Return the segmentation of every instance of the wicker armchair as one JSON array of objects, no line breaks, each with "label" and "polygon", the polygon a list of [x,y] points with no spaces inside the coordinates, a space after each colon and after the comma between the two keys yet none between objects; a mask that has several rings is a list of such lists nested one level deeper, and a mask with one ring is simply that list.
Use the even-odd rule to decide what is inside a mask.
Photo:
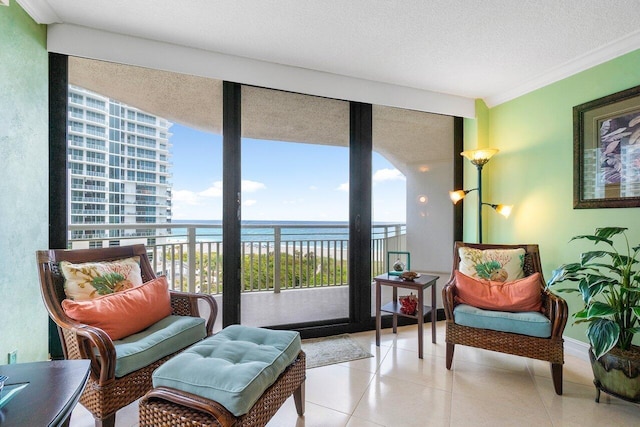
[{"label": "wicker armchair", "polygon": [[[143,282],[156,278],[148,258],[144,244],[100,249],[60,250],[37,251],[37,258],[42,296],[50,316],[57,325],[62,344],[63,352],[66,359],[90,359],[91,365],[90,376],[80,401],[94,416],[96,426],[114,426],[116,411],[137,400],[152,388],[152,372],[159,366],[171,357],[182,350],[177,348],[175,352],[156,361],[145,367],[121,377],[115,377],[116,351],[110,337],[101,329],[80,323],[66,316],[61,304],[65,297],[64,288],[64,278],[59,268],[59,262],[64,260],[75,263],[110,261],[139,256]],[[172,315],[199,317],[198,301],[203,302],[210,310],[206,325],[206,334],[210,337],[217,314],[217,305],[212,296],[171,291]]]},{"label": "wicker armchair", "polygon": [[454,246],[453,265],[450,281],[444,286],[442,293],[446,320],[446,368],[451,370],[455,346],[457,344],[479,348],[541,360],[551,362],[551,373],[555,391],[558,395],[562,395],[562,371],[564,359],[562,334],[566,324],[568,311],[566,302],[561,298],[547,291],[541,285],[542,301],[542,312],[551,322],[551,335],[548,339],[512,333],[477,328],[456,324],[454,314],[454,308],[456,304],[456,284],[454,272],[458,269],[460,261],[459,248],[465,246],[478,249],[512,249],[523,248],[525,252],[524,272],[526,277],[538,271],[542,276],[542,271],[538,245],[511,245],[477,244],[456,242]]}]

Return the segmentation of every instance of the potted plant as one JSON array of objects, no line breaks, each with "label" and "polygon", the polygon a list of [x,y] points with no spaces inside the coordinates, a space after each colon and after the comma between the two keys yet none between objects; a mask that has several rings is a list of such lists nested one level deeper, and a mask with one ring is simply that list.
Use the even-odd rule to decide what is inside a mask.
[{"label": "potted plant", "polygon": [[582,309],[573,314],[576,323],[588,323],[586,333],[591,347],[589,353],[594,374],[594,383],[597,389],[596,401],[598,402],[601,390],[629,401],[640,402],[640,347],[632,344],[633,336],[640,331],[640,272],[638,256],[640,252],[640,245],[630,247],[626,232],[627,228],[617,227],[596,228],[595,234],[574,236],[571,241],[584,239],[592,241],[605,249],[581,253],[580,262],[565,264],[554,270],[548,286],[553,287],[562,282],[571,282],[573,286],[568,288],[557,288],[559,292],[580,292],[584,305]]}]

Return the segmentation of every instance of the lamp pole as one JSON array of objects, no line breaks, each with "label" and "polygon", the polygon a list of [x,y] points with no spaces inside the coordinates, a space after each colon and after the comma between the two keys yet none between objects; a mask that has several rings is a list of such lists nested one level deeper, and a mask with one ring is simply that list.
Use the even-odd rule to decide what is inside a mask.
[{"label": "lamp pole", "polygon": [[484,163],[475,163],[478,173],[478,243],[482,243],[483,236],[482,229],[482,204],[483,206],[482,199],[482,170]]},{"label": "lamp pole", "polygon": [[476,158],[471,159],[471,163],[476,166],[478,173],[478,243],[482,243],[483,238],[482,227],[482,205],[484,204],[482,201],[482,171],[483,167],[489,160],[489,159],[492,156]]}]

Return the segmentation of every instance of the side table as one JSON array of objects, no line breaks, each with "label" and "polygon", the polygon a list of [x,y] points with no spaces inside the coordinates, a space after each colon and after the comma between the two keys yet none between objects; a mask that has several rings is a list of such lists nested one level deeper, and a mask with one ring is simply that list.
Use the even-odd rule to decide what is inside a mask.
[{"label": "side table", "polygon": [[[424,316],[431,312],[432,334],[432,343],[436,343],[436,325],[435,321],[436,309],[436,282],[439,276],[435,276],[423,274],[412,281],[406,281],[397,276],[382,274],[374,278],[376,285],[376,345],[380,346],[380,334],[382,323],[382,312],[393,313],[393,333],[397,333],[397,317],[400,316],[417,319],[418,329],[418,352],[419,358],[423,359],[423,330]],[[401,305],[398,300],[398,288],[408,289],[416,292],[418,301],[416,314],[406,314],[401,311]],[[393,294],[392,301],[381,307],[381,290],[382,286],[391,286],[393,289]],[[431,307],[424,306],[424,290],[431,286]]]},{"label": "side table", "polygon": [[25,384],[27,385],[14,395],[0,410],[0,426],[68,426],[70,416],[84,389],[90,371],[89,360],[60,360],[4,365],[0,366],[0,375],[8,376],[3,393],[12,385]]}]

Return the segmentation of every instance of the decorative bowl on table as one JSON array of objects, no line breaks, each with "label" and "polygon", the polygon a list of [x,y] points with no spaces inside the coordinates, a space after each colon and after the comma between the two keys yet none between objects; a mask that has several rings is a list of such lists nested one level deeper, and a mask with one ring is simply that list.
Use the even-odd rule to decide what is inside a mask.
[{"label": "decorative bowl on table", "polygon": [[417,273],[412,271],[407,271],[405,272],[404,272],[399,276],[402,280],[407,281],[412,281],[421,276]]}]

